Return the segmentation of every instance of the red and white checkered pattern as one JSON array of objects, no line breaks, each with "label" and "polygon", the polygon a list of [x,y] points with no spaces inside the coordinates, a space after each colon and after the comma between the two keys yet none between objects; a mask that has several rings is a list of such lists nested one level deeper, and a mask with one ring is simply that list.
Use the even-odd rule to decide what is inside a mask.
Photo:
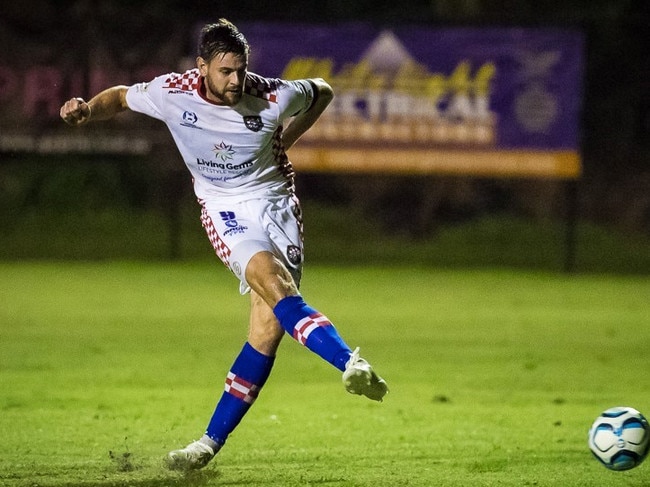
[{"label": "red and white checkered pattern", "polygon": [[219,235],[210,216],[209,215],[204,205],[201,214],[201,222],[215,251],[216,254],[226,267],[230,268],[230,264],[229,259],[231,254],[231,250],[223,241]]},{"label": "red and white checkered pattern", "polygon": [[253,404],[258,396],[260,388],[256,385],[237,376],[233,372],[228,372],[224,388],[225,392],[230,394],[240,399],[249,404]]},{"label": "red and white checkered pattern", "polygon": [[200,80],[200,74],[198,69],[193,69],[181,74],[173,73],[166,79],[163,88],[168,89],[179,89],[185,91],[190,91],[196,89]]},{"label": "red and white checkered pattern", "polygon": [[295,172],[293,166],[286,153],[282,141],[282,125],[276,129],[273,135],[272,144],[272,150],[275,162],[276,165],[289,184],[289,186],[293,188],[294,184]]},{"label": "red and white checkered pattern", "polygon": [[315,313],[302,319],[295,325],[293,333],[293,338],[305,346],[305,344],[310,334],[318,327],[331,325],[329,319],[320,313]]},{"label": "red and white checkered pattern", "polygon": [[272,103],[277,103],[277,81],[270,79],[261,77],[252,73],[248,73],[245,81],[244,92],[252,96],[264,99]]}]

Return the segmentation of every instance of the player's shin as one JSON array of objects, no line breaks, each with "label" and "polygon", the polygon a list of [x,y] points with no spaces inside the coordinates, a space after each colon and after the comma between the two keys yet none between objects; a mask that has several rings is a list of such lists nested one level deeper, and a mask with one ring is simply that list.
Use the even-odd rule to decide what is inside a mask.
[{"label": "player's shin", "polygon": [[233,364],[226,378],[224,390],[206,430],[204,440],[210,439],[220,448],[225,442],[230,433],[235,429],[254,402],[270,374],[275,358],[264,355],[253,348],[250,344],[246,343]]},{"label": "player's shin", "polygon": [[341,371],[345,371],[345,366],[351,355],[351,349],[343,340],[327,317],[307,305],[299,294],[298,296],[289,296],[283,299],[275,306],[273,311],[283,328],[299,342]]}]

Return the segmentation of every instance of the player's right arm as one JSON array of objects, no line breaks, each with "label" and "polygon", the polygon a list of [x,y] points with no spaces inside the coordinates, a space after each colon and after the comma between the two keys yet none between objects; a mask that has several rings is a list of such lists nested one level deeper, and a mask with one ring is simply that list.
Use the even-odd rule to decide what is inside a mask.
[{"label": "player's right arm", "polygon": [[92,120],[94,121],[107,120],[113,117],[117,114],[129,108],[126,100],[127,86],[119,85],[107,89],[94,96],[91,100],[87,102],[81,98],[73,98],[65,102],[60,110],[60,116],[67,124],[75,126],[85,124]]}]

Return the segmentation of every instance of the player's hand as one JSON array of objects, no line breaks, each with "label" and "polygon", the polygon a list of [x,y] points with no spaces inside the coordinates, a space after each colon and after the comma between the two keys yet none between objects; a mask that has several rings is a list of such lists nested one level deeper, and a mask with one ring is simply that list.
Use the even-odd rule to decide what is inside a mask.
[{"label": "player's hand", "polygon": [[87,102],[86,102],[81,98],[72,98],[64,103],[60,110],[60,117],[68,124],[74,126],[86,123],[90,118],[91,110]]}]

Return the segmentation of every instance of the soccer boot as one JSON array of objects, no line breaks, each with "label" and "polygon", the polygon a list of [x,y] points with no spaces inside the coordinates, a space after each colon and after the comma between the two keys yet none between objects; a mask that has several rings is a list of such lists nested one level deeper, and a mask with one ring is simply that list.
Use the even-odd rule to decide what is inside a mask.
[{"label": "soccer boot", "polygon": [[169,452],[164,459],[167,467],[171,470],[185,471],[201,469],[207,465],[216,453],[211,447],[199,441],[194,441],[184,448]]},{"label": "soccer boot", "polygon": [[344,386],[349,393],[365,396],[372,400],[378,401],[382,401],[388,390],[386,382],[374,372],[369,363],[364,359],[359,356],[359,348],[357,347],[353,352],[347,363],[342,378]]}]

